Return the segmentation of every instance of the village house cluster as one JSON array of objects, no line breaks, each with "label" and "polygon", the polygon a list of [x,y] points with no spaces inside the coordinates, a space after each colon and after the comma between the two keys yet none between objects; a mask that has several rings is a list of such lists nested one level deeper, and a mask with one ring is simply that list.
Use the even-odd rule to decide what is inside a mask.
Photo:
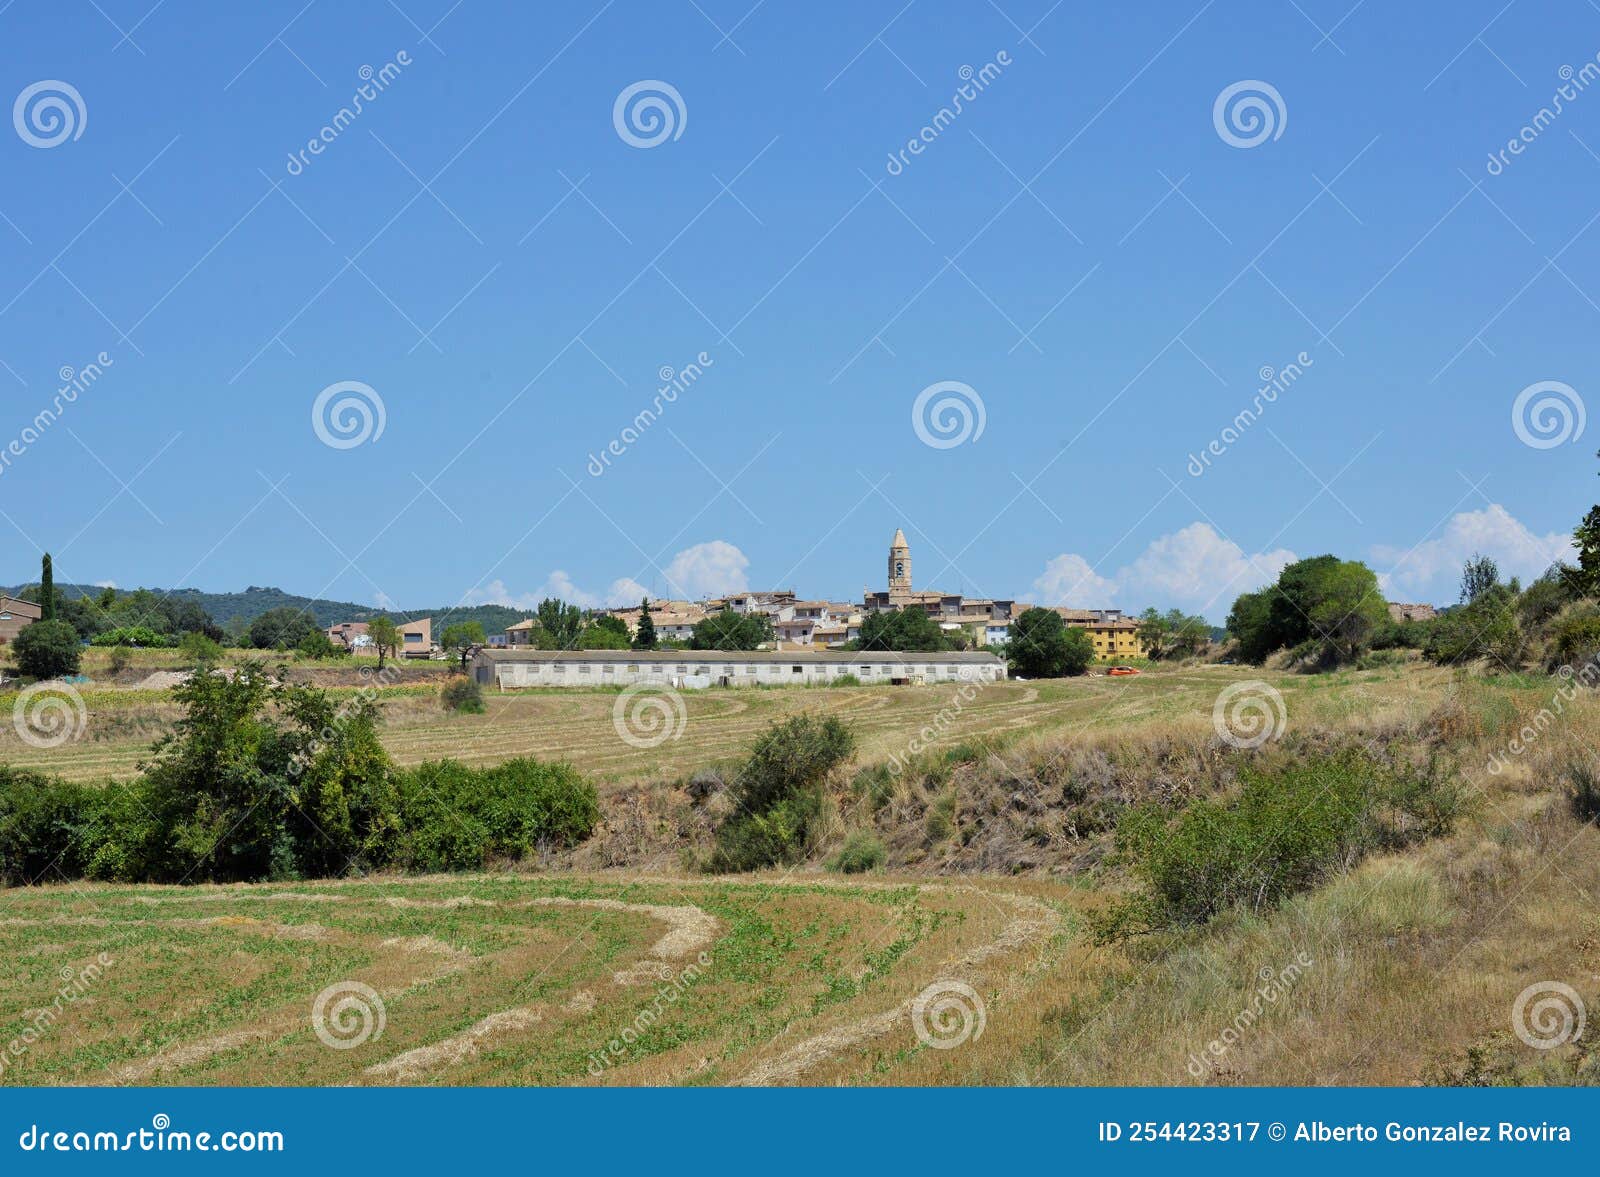
[{"label": "village house cluster", "polygon": [[[752,591],[697,601],[668,599],[650,601],[651,618],[658,638],[687,642],[696,623],[725,608],[741,614],[761,614],[771,619],[777,651],[839,650],[860,637],[863,621],[872,614],[918,607],[948,632],[964,634],[971,649],[999,646],[1008,640],[1012,621],[1027,607],[1011,599],[975,598],[956,593],[916,589],[913,584],[911,551],[902,529],[896,531],[888,551],[886,588],[866,591],[859,602],[800,598],[793,589]],[[1069,625],[1083,628],[1093,641],[1096,657],[1103,660],[1137,658],[1144,654],[1136,621],[1116,609],[1078,609],[1049,605]],[[518,622],[489,640],[492,647],[532,647],[538,622],[531,618]],[[638,628],[641,605],[600,610],[625,622],[631,636]]]}]

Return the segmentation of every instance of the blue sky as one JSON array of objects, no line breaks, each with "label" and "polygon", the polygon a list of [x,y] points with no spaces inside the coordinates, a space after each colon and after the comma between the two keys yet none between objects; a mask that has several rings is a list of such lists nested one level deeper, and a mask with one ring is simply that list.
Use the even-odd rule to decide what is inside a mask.
[{"label": "blue sky", "polygon": [[[919,587],[1095,606],[1198,608],[1214,619],[1289,558],[1330,551],[1371,561],[1394,599],[1451,601],[1460,559],[1480,548],[1526,576],[1546,563],[1595,496],[1595,435],[1577,429],[1600,335],[1600,86],[1580,71],[1600,53],[1600,10],[1584,0],[1393,7],[1351,0],[1077,7],[1045,3],[788,6],[744,0],[532,6],[444,0],[233,7],[149,0],[65,1],[0,9],[0,98],[22,101],[0,145],[0,583],[32,579],[41,546],[56,553],[58,579],[227,590],[252,584],[405,607],[564,594],[583,601],[780,586],[839,599],[882,584],[889,537],[906,529]],[[313,427],[319,393],[347,381],[384,416],[366,440]],[[913,424],[919,393],[947,381],[984,424]],[[671,134],[614,107],[637,82],[664,98]],[[105,354],[98,381],[62,405],[60,376]],[[1264,101],[1265,127],[1217,98],[1239,82]],[[662,368],[680,372],[705,355],[697,381],[659,403]],[[1262,369],[1293,364],[1295,383],[1261,403]],[[590,461],[657,403],[661,411],[605,464]],[[388,80],[335,128],[365,76],[389,63]]]}]

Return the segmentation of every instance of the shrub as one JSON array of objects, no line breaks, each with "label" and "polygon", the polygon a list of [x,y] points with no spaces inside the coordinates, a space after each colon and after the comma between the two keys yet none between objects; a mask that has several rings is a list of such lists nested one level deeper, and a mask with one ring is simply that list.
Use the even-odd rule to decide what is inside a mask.
[{"label": "shrub", "polygon": [[741,814],[729,819],[717,832],[716,844],[708,864],[710,870],[721,873],[754,870],[769,866],[792,864],[802,860],[810,846],[812,831],[824,811],[820,787],[802,790],[758,813]]},{"label": "shrub", "polygon": [[113,628],[97,634],[91,639],[91,645],[98,647],[123,647],[162,648],[172,645],[172,638],[145,625],[134,625]]},{"label": "shrub", "polygon": [[221,644],[200,632],[185,633],[179,643],[179,647],[186,659],[195,666],[209,666],[221,659],[223,649]]},{"label": "shrub", "polygon": [[1311,887],[1337,869],[1352,865],[1370,850],[1398,846],[1447,831],[1463,807],[1463,793],[1435,762],[1422,769],[1381,764],[1359,749],[1308,757],[1273,771],[1241,769],[1239,794],[1229,802],[1205,799],[1192,803],[1173,820],[1157,805],[1131,810],[1118,827],[1117,842],[1147,886],[1139,905],[1151,926],[1200,923],[1234,905],[1256,913]]},{"label": "shrub", "polygon": [[441,705],[446,712],[478,714],[484,713],[485,707],[481,686],[472,678],[463,676],[451,678],[441,689]]},{"label": "shrub", "polygon": [[336,643],[321,629],[306,630],[295,646],[296,653],[302,657],[310,659],[316,659],[337,657],[347,653],[347,648],[341,643]]},{"label": "shrub", "polygon": [[194,675],[173,691],[186,710],[138,780],[96,788],[69,784],[35,773],[0,767],[0,882],[18,883],[77,876],[126,882],[233,881],[336,876],[392,864],[422,870],[477,869],[493,858],[518,858],[537,847],[571,845],[591,833],[600,818],[595,788],[570,767],[521,758],[483,771],[445,760],[403,773],[395,770],[376,736],[374,704],[360,697],[336,707],[325,691],[270,682],[259,663],[245,663],[233,677]]},{"label": "shrub", "polygon": [[81,651],[80,640],[73,626],[63,621],[37,621],[25,627],[11,643],[12,654],[21,673],[41,680],[77,673],[80,667]]},{"label": "shrub", "polygon": [[829,863],[830,869],[847,874],[867,872],[881,867],[887,859],[887,853],[883,842],[871,831],[858,829],[850,833],[840,851]]},{"label": "shrub", "polygon": [[1458,664],[1478,658],[1490,658],[1507,668],[1514,668],[1520,661],[1526,643],[1516,617],[1514,592],[1506,586],[1497,586],[1486,590],[1469,603],[1439,617],[1431,624],[1424,647],[1424,654],[1432,661],[1443,664]]},{"label": "shrub", "polygon": [[853,795],[867,804],[874,813],[886,806],[893,798],[895,773],[889,764],[880,762],[863,768],[856,774],[851,786]]},{"label": "shrub", "polygon": [[1600,654],[1600,614],[1580,613],[1560,619],[1553,631],[1553,662],[1557,665],[1579,665]]},{"label": "shrub", "polygon": [[401,774],[401,828],[395,862],[406,870],[424,871],[480,869],[492,859],[518,859],[544,846],[571,846],[590,834],[600,819],[599,803],[594,787],[571,766],[521,758],[481,771],[452,760],[425,763]]},{"label": "shrub", "polygon": [[120,674],[132,662],[132,655],[130,649],[125,646],[116,646],[111,649],[108,660],[109,668],[113,674]]},{"label": "shrub", "polygon": [[852,673],[847,673],[835,677],[829,680],[827,685],[837,687],[853,687],[862,685],[859,677]]},{"label": "shrub", "polygon": [[945,788],[938,794],[928,811],[926,819],[926,829],[929,837],[936,842],[946,840],[955,833],[959,799],[954,785]]},{"label": "shrub", "polygon": [[1585,822],[1600,822],[1600,772],[1592,760],[1575,758],[1568,763],[1567,770],[1571,801],[1575,816]]},{"label": "shrub", "polygon": [[93,846],[92,832],[98,821],[99,789],[66,782],[37,772],[0,766],[0,882],[13,887],[82,876]]},{"label": "shrub", "polygon": [[786,721],[774,723],[756,742],[748,759],[733,781],[732,797],[737,807],[753,813],[761,812],[807,788],[820,785],[831,771],[845,761],[854,752],[854,738],[844,723],[832,715],[819,719],[807,713]]},{"label": "shrub", "polygon": [[707,867],[714,871],[742,871],[799,861],[807,851],[823,807],[822,788],[829,774],[848,759],[855,747],[851,731],[835,715],[821,719],[805,714],[772,725],[758,740],[728,790],[736,812],[717,830],[717,844]]}]

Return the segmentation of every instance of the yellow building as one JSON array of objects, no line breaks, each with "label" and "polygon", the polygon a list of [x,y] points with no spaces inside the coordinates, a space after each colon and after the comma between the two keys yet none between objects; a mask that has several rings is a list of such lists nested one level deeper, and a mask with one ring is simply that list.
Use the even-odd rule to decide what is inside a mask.
[{"label": "yellow building", "polygon": [[1096,660],[1116,662],[1145,657],[1145,650],[1138,636],[1138,622],[1113,610],[1076,610],[1056,606],[1053,610],[1060,615],[1069,627],[1079,627],[1087,632],[1093,644]]}]

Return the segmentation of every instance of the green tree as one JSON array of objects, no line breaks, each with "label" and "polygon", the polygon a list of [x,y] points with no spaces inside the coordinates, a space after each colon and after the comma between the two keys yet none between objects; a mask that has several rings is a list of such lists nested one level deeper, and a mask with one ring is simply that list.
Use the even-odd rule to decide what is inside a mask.
[{"label": "green tree", "polygon": [[[276,650],[297,648],[309,633],[320,630],[312,614],[286,605],[268,611],[253,619],[248,630],[249,644],[257,649]],[[137,594],[131,594],[118,601],[118,613],[125,606],[138,611]]]},{"label": "green tree", "polygon": [[453,623],[445,627],[439,643],[443,649],[456,651],[460,660],[460,671],[466,673],[467,661],[473,647],[485,645],[487,639],[482,624],[476,620]]},{"label": "green tree", "polygon": [[42,558],[40,592],[41,619],[48,621],[56,620],[56,600],[53,582],[53,562],[49,553],[44,553]]},{"label": "green tree", "polygon": [[583,615],[581,609],[556,598],[546,598],[539,603],[536,613],[539,628],[536,637],[539,648],[550,650],[574,649],[583,625]]},{"label": "green tree", "polygon": [[1459,599],[1461,603],[1471,603],[1500,584],[1499,568],[1493,558],[1476,553],[1464,563],[1461,581]]},{"label": "green tree", "polygon": [[1319,594],[1319,586],[1340,562],[1337,557],[1328,554],[1299,561],[1283,568],[1270,598],[1269,635],[1273,649],[1287,648],[1301,644],[1312,636],[1311,614]]},{"label": "green tree", "polygon": [[81,643],[76,630],[67,622],[56,620],[39,620],[25,627],[11,643],[11,651],[22,674],[41,679],[53,678],[77,673],[80,665]]},{"label": "green tree", "polygon": [[344,652],[344,646],[334,643],[322,629],[307,630],[295,648],[297,653],[303,657],[313,659],[334,657]]},{"label": "green tree", "polygon": [[1423,649],[1424,655],[1432,661],[1442,664],[1461,664],[1479,658],[1491,658],[1506,669],[1515,669],[1521,660],[1524,644],[1523,632],[1518,623],[1516,606],[1518,593],[1510,586],[1497,584],[1480,592],[1471,601],[1440,616],[1429,627]]},{"label": "green tree", "polygon": [[653,650],[657,648],[657,636],[648,598],[641,601],[640,617],[632,641],[633,648],[640,650]]},{"label": "green tree", "polygon": [[864,651],[937,652],[952,648],[952,638],[919,606],[911,606],[898,611],[874,612],[864,619],[856,648]]},{"label": "green tree", "polygon": [[620,619],[610,615],[604,615],[585,626],[578,636],[576,643],[579,649],[592,650],[627,650],[630,644],[626,624]]},{"label": "green tree", "polygon": [[1082,627],[1067,627],[1059,614],[1051,609],[1033,607],[1025,610],[1012,621],[1006,651],[1012,672],[1028,678],[1054,678],[1082,674],[1094,657],[1093,642]]},{"label": "green tree", "polygon": [[398,626],[392,619],[386,616],[377,616],[368,623],[368,636],[377,648],[378,664],[377,668],[380,672],[384,667],[386,654],[397,656],[400,637]]},{"label": "green tree", "polygon": [[1578,550],[1578,568],[1568,575],[1579,596],[1594,596],[1600,588],[1600,505],[1591,507],[1573,533],[1573,541]]},{"label": "green tree", "polygon": [[208,669],[216,664],[222,656],[222,648],[219,643],[200,632],[185,633],[178,646],[186,659],[197,669]]},{"label": "green tree", "polygon": [[1343,560],[1319,576],[1312,595],[1309,619],[1315,635],[1322,640],[1325,652],[1334,662],[1352,662],[1369,646],[1376,631],[1388,618],[1387,608],[1374,573],[1364,563]]},{"label": "green tree", "polygon": [[1227,630],[1237,643],[1239,655],[1248,662],[1260,663],[1273,651],[1270,614],[1273,589],[1269,588],[1242,594],[1235,600],[1226,623]]},{"label": "green tree", "polygon": [[1242,657],[1258,663],[1276,650],[1295,647],[1313,640],[1321,641],[1323,658],[1335,662],[1351,660],[1368,647],[1388,616],[1375,574],[1364,563],[1323,555],[1292,563],[1283,569],[1276,584],[1258,592],[1241,594],[1229,615],[1228,630],[1238,640]]},{"label": "green tree", "polygon": [[1203,652],[1210,643],[1210,623],[1198,615],[1187,615],[1174,608],[1163,615],[1153,608],[1148,608],[1140,615],[1137,636],[1147,656],[1154,660],[1167,660],[1194,656]]},{"label": "green tree", "polygon": [[702,650],[737,651],[755,650],[764,642],[772,640],[773,633],[770,618],[763,614],[740,614],[726,608],[720,612],[707,616],[694,626],[689,645],[691,649]]}]

